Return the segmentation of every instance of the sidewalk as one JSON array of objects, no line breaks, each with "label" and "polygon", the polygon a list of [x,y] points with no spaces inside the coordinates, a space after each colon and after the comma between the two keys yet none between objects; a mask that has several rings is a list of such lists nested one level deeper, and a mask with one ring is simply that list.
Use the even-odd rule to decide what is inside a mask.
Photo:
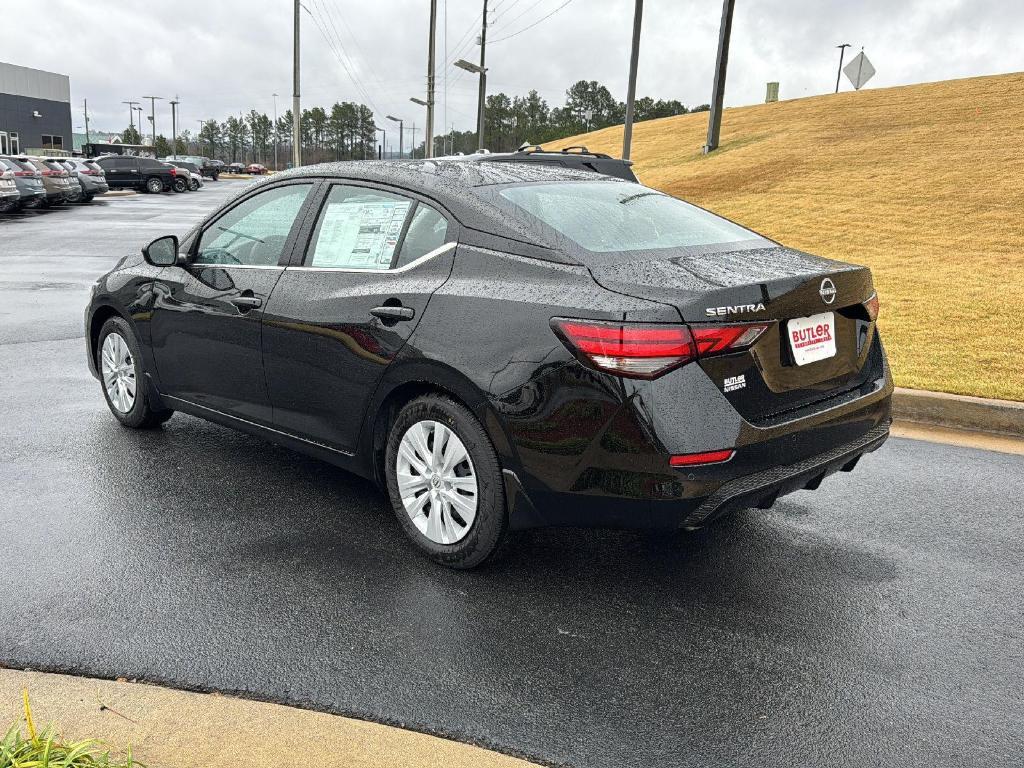
[{"label": "sidewalk", "polygon": [[63,739],[98,738],[119,751],[130,745],[135,759],[153,768],[279,768],[315,765],[319,768],[437,767],[452,768],[528,768],[534,764],[465,744],[369,722],[225,696],[182,692],[150,685],[0,669],[0,731],[22,719],[22,689],[28,689],[37,728],[53,723]]}]

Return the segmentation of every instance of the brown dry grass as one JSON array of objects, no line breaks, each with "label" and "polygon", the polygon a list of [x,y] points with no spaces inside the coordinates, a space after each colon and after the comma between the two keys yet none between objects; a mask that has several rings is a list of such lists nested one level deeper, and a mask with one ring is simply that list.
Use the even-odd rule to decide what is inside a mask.
[{"label": "brown dry grass", "polygon": [[[882,303],[881,326],[898,386],[1024,401],[1024,123],[1024,72],[880,90],[845,93],[727,110],[724,114],[721,150],[708,157],[701,155],[708,115],[694,114],[636,124],[633,149],[637,173],[645,183],[714,210],[795,248],[871,266]],[[621,126],[551,143],[552,147],[583,143],[591,149],[621,154]]]}]

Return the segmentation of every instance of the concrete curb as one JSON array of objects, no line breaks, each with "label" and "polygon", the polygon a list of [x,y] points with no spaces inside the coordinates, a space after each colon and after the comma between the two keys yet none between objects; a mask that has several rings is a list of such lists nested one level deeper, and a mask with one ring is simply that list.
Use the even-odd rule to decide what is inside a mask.
[{"label": "concrete curb", "polygon": [[53,723],[62,737],[72,740],[98,737],[118,753],[130,745],[133,755],[151,768],[179,768],[192,765],[207,768],[278,768],[282,766],[313,765],[322,768],[379,768],[386,765],[413,768],[537,768],[536,764],[467,744],[376,723],[222,695],[184,692],[145,684],[0,669],[0,726],[4,733],[11,724],[22,724],[21,690],[28,690],[37,728]]},{"label": "concrete curb", "polygon": [[116,191],[109,191],[97,196],[97,198],[121,197],[124,196],[133,196],[138,194],[138,192],[131,190],[120,190]]},{"label": "concrete curb", "polygon": [[1024,438],[1024,403],[909,389],[897,387],[893,396],[893,416],[896,421],[937,426],[955,429],[994,433]]}]

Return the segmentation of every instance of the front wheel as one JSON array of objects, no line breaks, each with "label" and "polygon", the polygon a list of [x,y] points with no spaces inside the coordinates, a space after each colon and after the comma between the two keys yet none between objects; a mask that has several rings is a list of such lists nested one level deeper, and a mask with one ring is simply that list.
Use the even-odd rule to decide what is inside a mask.
[{"label": "front wheel", "polygon": [[163,192],[164,188],[163,181],[158,177],[151,177],[146,182],[146,189],[148,193],[157,194]]},{"label": "front wheel", "polygon": [[154,408],[149,401],[139,347],[133,331],[127,321],[119,317],[112,317],[102,326],[97,345],[97,368],[100,373],[104,397],[111,412],[123,426],[136,429],[154,428],[166,422],[173,414],[172,410]]},{"label": "front wheel", "polygon": [[178,193],[185,193],[188,189],[188,183],[185,179],[176,177],[173,183],[173,190]]},{"label": "front wheel", "polygon": [[201,187],[198,181],[194,179],[190,179],[189,186],[190,191],[196,191]]},{"label": "front wheel", "polygon": [[440,395],[426,395],[413,400],[401,410],[390,431],[385,458],[385,472],[389,496],[395,513],[406,533],[419,550],[437,562],[457,569],[469,569],[479,565],[498,551],[506,536],[508,525],[501,469],[493,446],[484,429],[470,411],[460,404]]}]

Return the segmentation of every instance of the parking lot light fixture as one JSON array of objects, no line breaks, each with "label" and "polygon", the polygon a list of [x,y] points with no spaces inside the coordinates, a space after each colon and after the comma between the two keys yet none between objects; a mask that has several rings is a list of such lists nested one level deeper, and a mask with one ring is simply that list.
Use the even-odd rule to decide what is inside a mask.
[{"label": "parking lot light fixture", "polygon": [[474,74],[482,74],[486,72],[486,68],[463,59],[460,59],[455,62],[454,66],[462,69]]},{"label": "parking lot light fixture", "polygon": [[410,97],[410,101],[414,103],[424,107],[428,105],[427,102],[421,99],[414,97]]},{"label": "parking lot light fixture", "polygon": [[394,121],[399,123],[399,157],[400,159],[404,158],[404,119],[396,117],[392,115],[387,115],[387,119]]}]

